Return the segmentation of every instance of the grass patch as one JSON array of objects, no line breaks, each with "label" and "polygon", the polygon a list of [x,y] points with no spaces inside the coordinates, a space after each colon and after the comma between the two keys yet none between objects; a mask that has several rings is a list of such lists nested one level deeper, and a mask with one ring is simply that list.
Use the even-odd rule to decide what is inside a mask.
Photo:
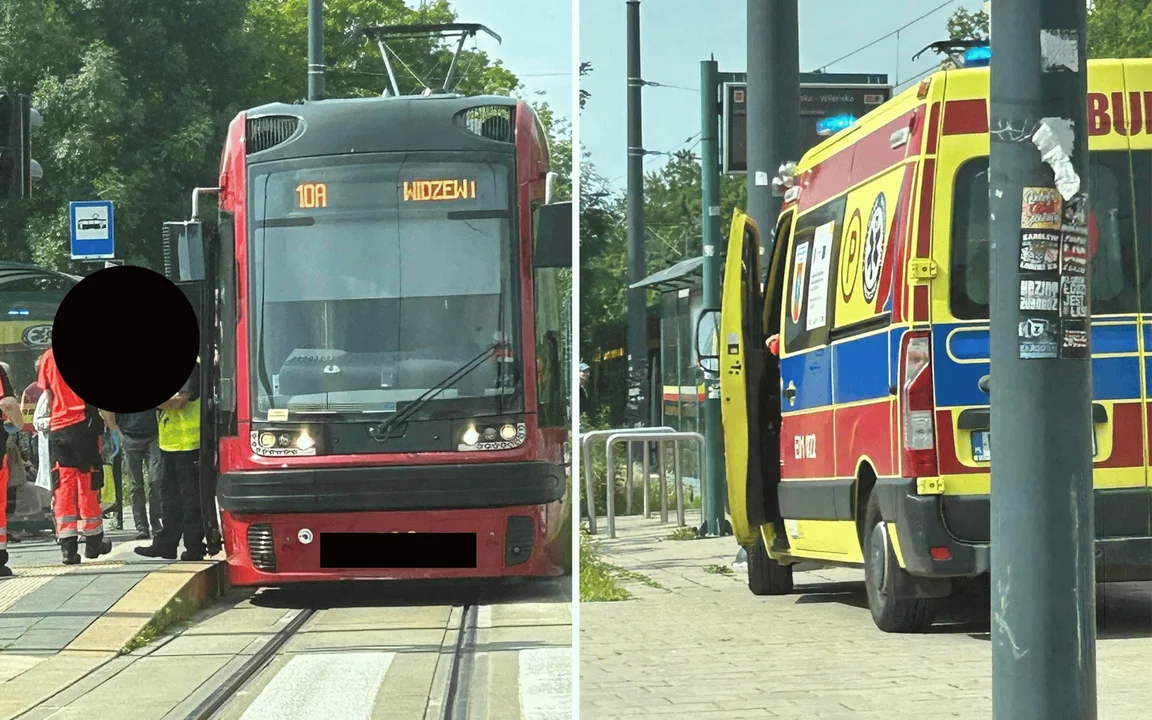
[{"label": "grass patch", "polygon": [[640,573],[615,566],[603,560],[600,555],[597,541],[587,533],[587,529],[581,526],[580,539],[580,578],[579,597],[581,602],[607,602],[627,600],[633,596],[619,584],[622,579],[640,583],[652,588],[661,589],[659,583]]},{"label": "grass patch", "polygon": [[125,655],[146,646],[158,637],[166,630],[175,625],[187,625],[194,614],[202,608],[201,602],[187,601],[178,597],[168,604],[131,639],[120,651],[120,655]]},{"label": "grass patch", "polygon": [[679,527],[663,539],[671,541],[685,541],[698,539],[698,534],[696,528],[692,527]]},{"label": "grass patch", "polygon": [[733,569],[726,565],[720,565],[714,564],[703,567],[706,573],[722,575],[733,575],[734,573]]}]

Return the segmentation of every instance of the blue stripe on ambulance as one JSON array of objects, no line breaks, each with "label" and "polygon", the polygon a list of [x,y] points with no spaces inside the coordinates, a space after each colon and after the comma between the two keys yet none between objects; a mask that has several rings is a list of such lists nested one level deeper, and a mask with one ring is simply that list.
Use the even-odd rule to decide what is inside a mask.
[{"label": "blue stripe on ambulance", "polygon": [[781,401],[781,410],[785,413],[829,407],[838,404],[885,398],[890,396],[890,385],[894,385],[900,340],[906,328],[894,327],[886,331],[837,341],[829,347],[819,348],[781,359],[781,377],[785,388],[792,382],[796,389],[795,404],[790,404],[784,397]]},{"label": "blue stripe on ambulance", "polygon": [[[973,406],[988,405],[988,396],[978,388],[979,379],[989,372],[989,338],[986,324],[939,323],[932,326],[934,348],[933,357],[936,403],[938,407]],[[1140,364],[1137,356],[1127,357],[1095,357],[1092,361],[1094,400],[1140,400]],[[1137,351],[1135,325],[1100,324],[1127,320],[1127,318],[1107,318],[1093,323],[1092,342],[1094,354],[1133,353]],[[948,336],[954,330],[958,330],[949,343]]]}]

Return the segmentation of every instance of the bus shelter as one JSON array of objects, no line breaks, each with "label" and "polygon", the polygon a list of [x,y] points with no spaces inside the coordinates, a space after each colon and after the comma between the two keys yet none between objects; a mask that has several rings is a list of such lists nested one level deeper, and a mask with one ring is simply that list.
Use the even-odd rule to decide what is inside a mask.
[{"label": "bus shelter", "polygon": [[703,432],[702,407],[705,399],[704,374],[696,363],[694,338],[697,321],[703,306],[702,279],[703,257],[692,257],[641,280],[630,287],[656,290],[659,294],[660,402],[660,423],[684,432]]}]

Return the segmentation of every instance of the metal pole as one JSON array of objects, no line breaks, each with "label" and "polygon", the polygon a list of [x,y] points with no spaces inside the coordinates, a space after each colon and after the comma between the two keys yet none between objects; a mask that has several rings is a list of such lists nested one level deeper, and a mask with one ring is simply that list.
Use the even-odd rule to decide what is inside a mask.
[{"label": "metal pole", "polygon": [[779,0],[747,0],[747,95],[746,99],[747,143],[747,175],[746,179],[748,215],[756,222],[761,234],[761,266],[766,265],[764,253],[771,242],[776,218],[779,211],[779,202],[772,192],[771,181],[779,165],[779,152],[775,146],[779,131],[779,116],[772,110],[781,85],[773,60],[779,43],[781,13]]},{"label": "metal pole", "polygon": [[[641,92],[642,88],[640,42],[640,0],[626,0],[627,12],[627,235],[628,281],[630,286],[645,279],[645,239],[643,169],[642,164],[644,155],[642,133]],[[646,289],[629,287],[627,298],[627,341],[629,424],[642,425],[647,423],[647,328]],[[634,462],[634,455],[629,454],[629,462]]]},{"label": "metal pole", "polygon": [[685,527],[685,514],[683,485],[681,465],[680,446],[679,440],[673,443],[674,461],[674,484],[676,496],[677,518],[677,527]]},{"label": "metal pole", "polygon": [[657,442],[658,454],[658,464],[660,503],[660,520],[661,524],[667,524],[668,518],[667,485],[666,464],[665,457],[666,447],[663,441]]},{"label": "metal pole", "polygon": [[634,446],[631,441],[626,444],[626,466],[625,489],[625,514],[630,516],[632,514],[633,494],[634,454]]},{"label": "metal pole", "polygon": [[[771,139],[774,144],[771,168],[777,168],[783,163],[800,160],[800,90],[798,4],[797,0],[778,0],[776,52],[773,59],[777,80],[772,98],[774,135]],[[762,247],[766,247],[761,264],[761,276],[766,279],[771,254],[775,239],[774,229],[783,199],[773,196],[770,211],[771,225],[762,227]]]},{"label": "metal pole", "polygon": [[643,469],[643,514],[645,519],[651,519],[650,486],[650,450],[653,444],[644,440],[642,449],[643,453],[642,467]]},{"label": "metal pole", "polygon": [[308,5],[308,101],[318,101],[324,99],[325,87],[325,63],[323,41],[323,0],[309,0]]},{"label": "metal pole", "polygon": [[[720,308],[720,240],[719,236],[720,206],[719,135],[719,106],[717,64],[715,60],[701,61],[701,124],[703,239],[703,304],[705,308]],[[723,498],[725,494],[723,444],[719,383],[719,375],[714,372],[705,372],[706,398],[703,409],[704,413],[705,458],[700,459],[710,467],[707,474],[709,485],[701,484],[703,522],[708,534],[719,535],[724,531]]]},{"label": "metal pole", "polygon": [[[1039,720],[1058,717],[1096,719],[1094,511],[1092,451],[1092,380],[1090,368],[1087,217],[1088,177],[1085,42],[1086,9],[1083,0],[1021,0],[994,3],[990,104],[991,426],[995,451],[991,483],[993,717],[997,720]],[[1022,269],[1024,245],[1061,247],[1059,267]],[[1049,288],[1058,289],[1056,307],[1046,303]]]}]

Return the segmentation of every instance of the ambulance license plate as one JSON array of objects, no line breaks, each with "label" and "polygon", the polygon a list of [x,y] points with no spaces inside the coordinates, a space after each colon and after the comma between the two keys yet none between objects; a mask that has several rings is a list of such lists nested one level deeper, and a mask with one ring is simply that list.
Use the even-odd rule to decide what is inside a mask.
[{"label": "ambulance license plate", "polygon": [[[977,462],[991,462],[991,456],[990,431],[978,431],[971,433],[971,443],[973,460]],[[1098,455],[1098,443],[1096,435],[1096,430],[1094,425],[1093,429],[1092,440],[1093,444],[1092,453],[1093,459]]]}]

